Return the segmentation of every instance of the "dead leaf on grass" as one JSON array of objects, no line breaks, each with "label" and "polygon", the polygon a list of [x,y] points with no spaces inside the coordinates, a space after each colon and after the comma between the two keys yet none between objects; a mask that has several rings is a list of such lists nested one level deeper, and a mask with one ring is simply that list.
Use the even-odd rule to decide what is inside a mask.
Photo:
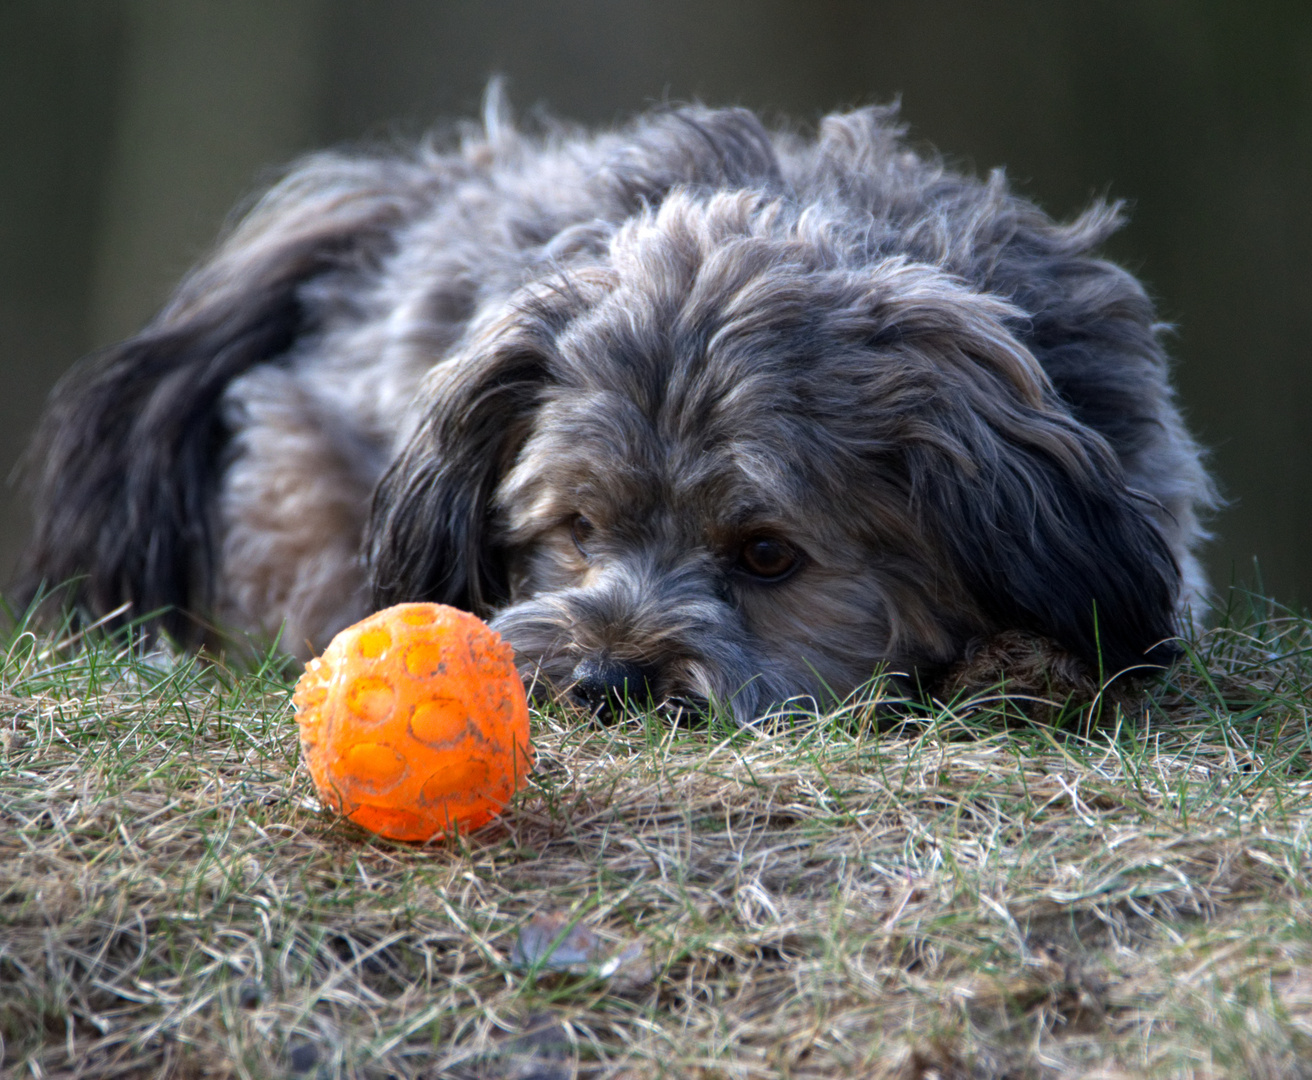
[{"label": "dead leaf on grass", "polygon": [[633,988],[650,983],[654,973],[641,943],[606,940],[584,924],[558,912],[533,916],[521,929],[511,954],[511,962],[514,966],[539,972],[559,972],[606,979],[617,987]]}]

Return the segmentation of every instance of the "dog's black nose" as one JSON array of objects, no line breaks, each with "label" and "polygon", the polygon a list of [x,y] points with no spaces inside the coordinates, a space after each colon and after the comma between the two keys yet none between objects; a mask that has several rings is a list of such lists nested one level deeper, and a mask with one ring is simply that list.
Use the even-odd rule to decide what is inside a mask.
[{"label": "dog's black nose", "polygon": [[602,655],[592,655],[581,660],[572,672],[573,685],[569,691],[574,700],[603,718],[608,720],[626,701],[635,705],[645,704],[650,694],[650,681],[646,669],[635,663],[621,661]]}]

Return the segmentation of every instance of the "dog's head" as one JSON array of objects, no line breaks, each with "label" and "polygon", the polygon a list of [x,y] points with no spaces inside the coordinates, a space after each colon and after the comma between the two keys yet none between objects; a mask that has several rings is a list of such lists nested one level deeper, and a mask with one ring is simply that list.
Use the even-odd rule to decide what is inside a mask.
[{"label": "dog's head", "polygon": [[756,193],[677,193],[608,236],[590,235],[554,272],[478,322],[461,354],[436,368],[427,384],[422,423],[378,489],[368,544],[377,603],[431,598],[488,616],[516,650],[526,677],[596,696],[623,683],[643,697],[722,701],[747,720],[791,698],[841,698],[883,666],[922,676],[959,657],[970,640],[1013,628],[1049,637],[1107,673],[1162,658],[1171,633],[1179,571],[1102,438],[1073,419],[1018,336],[1021,315],[1001,299],[972,291],[937,268],[848,246],[817,211],[799,212]]}]

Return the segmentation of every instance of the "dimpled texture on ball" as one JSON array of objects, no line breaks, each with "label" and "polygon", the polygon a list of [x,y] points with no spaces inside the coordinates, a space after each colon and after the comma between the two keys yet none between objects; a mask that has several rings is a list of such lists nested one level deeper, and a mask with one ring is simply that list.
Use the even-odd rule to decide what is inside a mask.
[{"label": "dimpled texture on ball", "polygon": [[383,610],[340,632],[321,656],[308,664],[293,694],[304,757],[321,799],[359,825],[393,839],[424,841],[451,831],[477,829],[502,810],[531,767],[527,702],[510,647],[476,616],[442,605],[412,602]]}]

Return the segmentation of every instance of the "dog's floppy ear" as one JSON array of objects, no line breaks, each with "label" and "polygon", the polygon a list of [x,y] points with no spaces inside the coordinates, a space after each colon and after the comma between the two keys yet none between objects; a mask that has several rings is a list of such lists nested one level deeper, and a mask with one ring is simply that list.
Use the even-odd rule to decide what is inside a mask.
[{"label": "dog's floppy ear", "polygon": [[871,409],[880,410],[901,456],[913,512],[924,535],[941,550],[985,621],[998,629],[1021,629],[1052,639],[1109,677],[1128,668],[1168,662],[1175,654],[1175,610],[1181,571],[1150,515],[1148,499],[1129,490],[1119,461],[1099,433],[1073,419],[1032,354],[1011,331],[1021,314],[1004,301],[971,290],[933,268],[891,261],[875,277],[872,344],[888,355],[882,383],[870,384]]},{"label": "dog's floppy ear", "polygon": [[131,617],[164,608],[159,624],[181,643],[197,643],[203,634],[188,612],[202,612],[210,605],[214,568],[214,505],[226,428],[221,415],[221,396],[233,379],[257,364],[274,361],[317,322],[304,287],[367,271],[389,247],[392,231],[422,195],[422,177],[406,163],[356,161],[325,155],[309,160],[272,190],[234,230],[209,262],[194,270],[159,316],[138,336],[83,361],[55,389],[25,466],[34,501],[35,529],[20,572],[20,590],[30,597],[43,585],[55,586],[77,579],[71,602],[100,616],[128,602]]},{"label": "dog's floppy ear", "polygon": [[1056,641],[1108,677],[1145,664],[1166,664],[1176,655],[1174,611],[1180,573],[1167,546],[1136,496],[1126,491],[1116,468],[1102,468],[1091,474],[1076,471],[1037,448],[1011,444],[973,475],[958,472],[951,483],[940,480],[926,487],[924,506],[934,533],[946,547],[959,576],[987,618],[999,626],[1021,628]]},{"label": "dog's floppy ear", "polygon": [[519,310],[481,336],[468,351],[440,364],[424,387],[430,410],[376,489],[365,541],[375,608],[410,601],[429,601],[449,604],[484,616],[508,594],[505,563],[487,535],[493,492],[527,436],[544,385],[549,377],[550,305],[541,304],[530,314]]}]

